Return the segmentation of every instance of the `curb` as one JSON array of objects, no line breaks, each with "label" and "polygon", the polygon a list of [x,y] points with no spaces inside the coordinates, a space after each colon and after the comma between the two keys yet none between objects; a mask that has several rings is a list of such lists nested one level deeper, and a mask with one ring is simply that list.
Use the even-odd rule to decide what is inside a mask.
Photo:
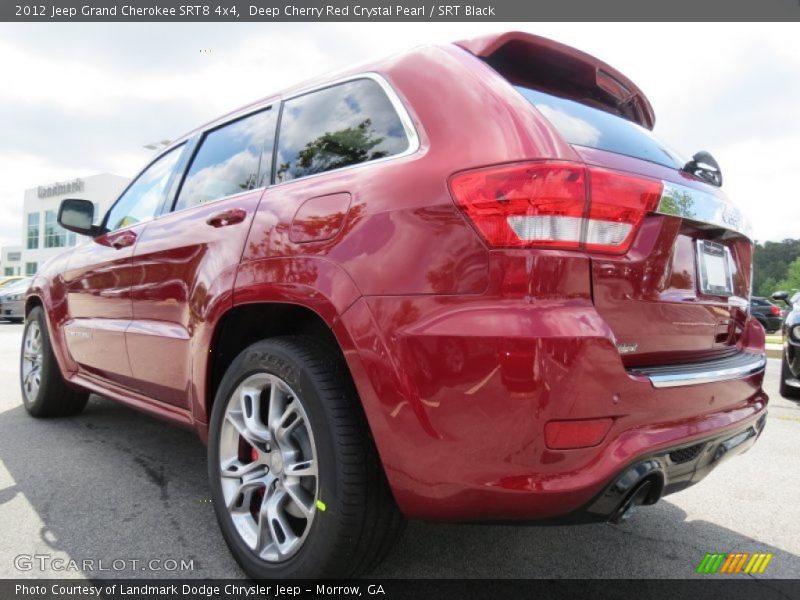
[{"label": "curb", "polygon": [[782,358],[783,349],[783,345],[773,344],[766,344],[766,354],[767,358],[778,358],[778,359]]}]

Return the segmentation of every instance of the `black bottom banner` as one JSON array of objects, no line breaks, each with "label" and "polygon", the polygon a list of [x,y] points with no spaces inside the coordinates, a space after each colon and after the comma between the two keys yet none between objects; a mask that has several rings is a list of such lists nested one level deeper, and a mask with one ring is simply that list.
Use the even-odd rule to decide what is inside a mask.
[{"label": "black bottom banner", "polygon": [[672,600],[677,598],[736,600],[789,599],[800,598],[800,580],[768,580],[748,577],[740,579],[648,580],[481,580],[465,579],[313,581],[181,580],[81,580],[75,579],[53,580],[0,580],[0,598],[4,600],[39,599],[72,600],[102,599],[107,600],[177,600],[206,598],[223,600],[373,598],[379,600],[411,599],[418,600],[432,599],[441,600],[457,599],[484,600],[528,598],[545,599],[621,599]]}]

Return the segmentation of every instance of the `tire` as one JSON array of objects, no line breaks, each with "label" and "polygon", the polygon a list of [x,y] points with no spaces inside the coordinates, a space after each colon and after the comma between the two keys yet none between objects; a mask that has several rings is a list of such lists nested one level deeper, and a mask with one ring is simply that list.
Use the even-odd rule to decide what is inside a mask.
[{"label": "tire", "polygon": [[782,359],[781,379],[779,391],[781,396],[787,399],[800,400],[800,388],[787,385],[786,381],[793,377],[788,365],[786,357],[784,352]]},{"label": "tire", "polygon": [[311,337],[287,336],[260,341],[248,347],[231,363],[217,391],[210,421],[208,452],[209,477],[214,508],[224,538],[236,560],[250,577],[258,579],[349,577],[366,573],[385,557],[402,531],[404,520],[394,501],[373,442],[355,389],[340,352]]},{"label": "tire", "polygon": [[87,403],[89,394],[69,388],[62,376],[53,352],[44,312],[41,307],[35,307],[28,315],[23,333],[23,340],[20,359],[20,380],[23,403],[27,411],[33,416],[39,418],[71,416],[81,412]]}]

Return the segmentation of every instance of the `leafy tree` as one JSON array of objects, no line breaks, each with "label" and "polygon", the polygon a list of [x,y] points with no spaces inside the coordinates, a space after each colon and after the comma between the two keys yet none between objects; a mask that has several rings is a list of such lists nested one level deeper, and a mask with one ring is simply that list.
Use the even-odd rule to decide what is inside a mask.
[{"label": "leafy tree", "polygon": [[785,278],[776,283],[776,289],[788,291],[792,291],[800,289],[800,258],[798,258],[790,264],[787,270]]},{"label": "leafy tree", "polygon": [[297,154],[296,163],[294,167],[288,163],[281,164],[277,172],[277,180],[283,180],[285,173],[291,168],[295,176],[307,175],[381,158],[387,155],[386,151],[375,150],[375,147],[382,143],[385,138],[376,136],[370,119],[366,119],[354,127],[350,127],[331,132],[327,132],[311,141]]},{"label": "leafy tree", "polygon": [[777,289],[775,286],[785,278],[790,264],[800,256],[800,239],[787,239],[780,242],[757,243],[753,259],[753,287],[755,294],[769,297]]}]

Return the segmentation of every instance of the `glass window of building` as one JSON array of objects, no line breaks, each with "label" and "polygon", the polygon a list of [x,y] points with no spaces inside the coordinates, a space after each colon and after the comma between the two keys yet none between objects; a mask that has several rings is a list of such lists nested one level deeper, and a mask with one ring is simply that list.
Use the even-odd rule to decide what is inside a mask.
[{"label": "glass window of building", "polygon": [[58,224],[56,211],[48,209],[45,213],[45,219],[44,226],[45,230],[44,243],[44,248],[54,248],[65,247],[67,244],[67,231]]},{"label": "glass window of building", "polygon": [[29,276],[35,275],[38,267],[38,264],[35,262],[26,262],[25,265],[25,274]]},{"label": "glass window of building", "polygon": [[13,276],[14,274],[14,268],[12,267],[5,267],[4,270],[4,276]]},{"label": "glass window of building", "polygon": [[33,213],[29,213],[27,219],[27,249],[37,249],[39,246],[39,215],[38,211]]}]

